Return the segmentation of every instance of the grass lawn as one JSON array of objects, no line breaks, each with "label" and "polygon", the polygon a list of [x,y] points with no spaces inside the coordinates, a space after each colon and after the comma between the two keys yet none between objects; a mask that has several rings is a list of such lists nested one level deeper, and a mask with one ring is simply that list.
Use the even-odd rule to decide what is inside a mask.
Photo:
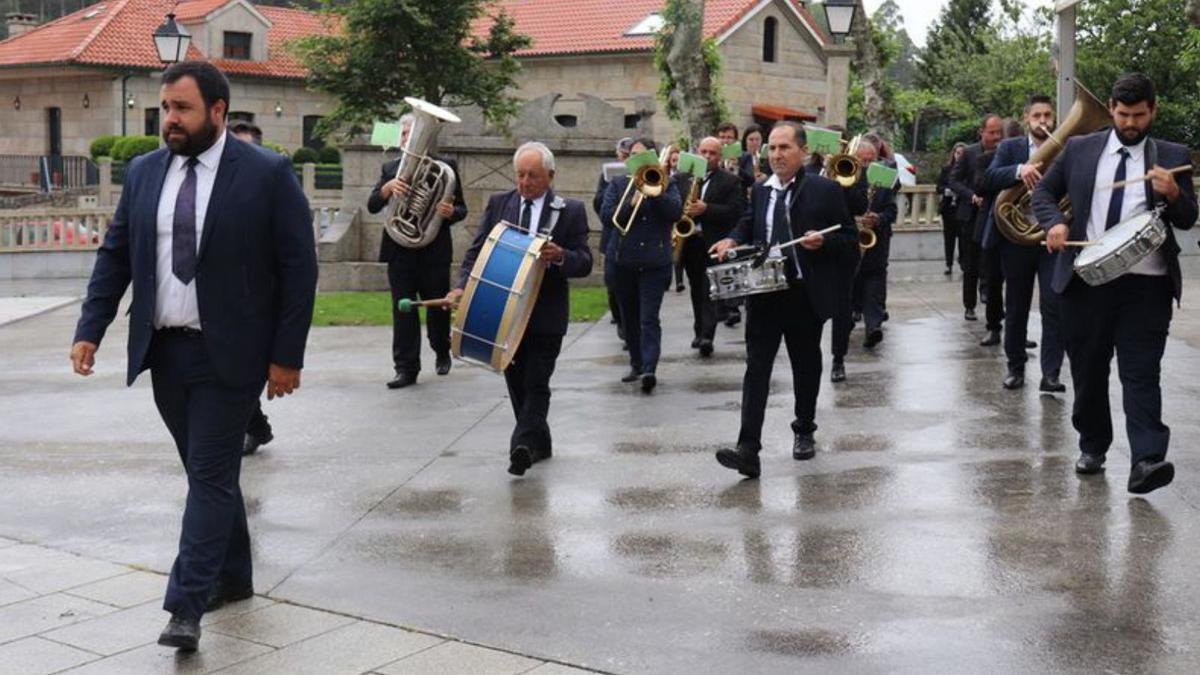
[{"label": "grass lawn", "polygon": [[[317,295],[313,322],[313,326],[391,326],[390,292],[339,292],[334,293],[321,293]],[[608,311],[607,296],[603,287],[574,287],[570,288],[570,322],[587,322],[596,321]],[[418,310],[423,321],[425,311]]]}]

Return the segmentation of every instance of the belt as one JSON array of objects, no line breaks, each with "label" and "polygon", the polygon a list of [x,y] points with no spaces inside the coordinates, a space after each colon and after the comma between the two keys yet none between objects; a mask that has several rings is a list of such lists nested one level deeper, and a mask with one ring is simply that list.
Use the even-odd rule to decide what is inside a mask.
[{"label": "belt", "polygon": [[184,326],[170,326],[158,329],[156,333],[166,336],[179,336],[193,338],[203,337],[203,333],[200,329]]}]

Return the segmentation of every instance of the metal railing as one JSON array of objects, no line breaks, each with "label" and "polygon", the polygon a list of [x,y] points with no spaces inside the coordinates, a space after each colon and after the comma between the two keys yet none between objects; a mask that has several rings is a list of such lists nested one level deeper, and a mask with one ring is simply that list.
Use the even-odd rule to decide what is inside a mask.
[{"label": "metal railing", "polygon": [[12,188],[46,191],[95,185],[99,182],[98,166],[88,157],[68,155],[0,155],[0,185]]},{"label": "metal railing", "polygon": [[0,214],[0,252],[53,251],[67,250],[76,251],[96,250],[102,241],[112,216],[111,209],[34,209]]}]

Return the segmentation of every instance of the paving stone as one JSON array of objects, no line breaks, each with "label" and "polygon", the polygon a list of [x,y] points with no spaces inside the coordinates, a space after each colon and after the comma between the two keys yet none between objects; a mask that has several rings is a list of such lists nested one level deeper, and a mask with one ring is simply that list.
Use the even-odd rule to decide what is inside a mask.
[{"label": "paving stone", "polygon": [[[181,652],[175,649],[152,644],[93,662],[79,668],[67,671],[72,675],[188,675],[213,672],[270,651],[269,647],[218,634],[206,633],[202,635],[199,650],[191,653]],[[283,671],[256,671],[258,675]]]},{"label": "paving stone", "polygon": [[100,654],[110,655],[155,642],[169,617],[158,601],[152,601],[136,607],[119,611],[41,634],[47,638]]},{"label": "paving stone", "polygon": [[554,663],[546,663],[531,670],[527,671],[527,675],[581,675],[597,672],[594,671],[576,668]]},{"label": "paving stone", "polygon": [[42,594],[52,593],[128,573],[130,568],[102,561],[86,558],[43,547],[25,544],[0,548],[0,576]]},{"label": "paving stone", "polygon": [[281,647],[307,639],[354,622],[352,617],[309,609],[284,603],[274,605],[238,616],[212,625],[209,630],[275,647]]},{"label": "paving stone", "polygon": [[134,571],[127,574],[69,589],[70,594],[125,608],[135,607],[149,601],[162,598],[165,592],[167,576],[140,571]]},{"label": "paving stone", "polygon": [[262,596],[257,595],[245,600],[228,604],[216,611],[205,614],[201,620],[202,627],[207,627],[244,614],[262,609],[276,604],[275,600]]},{"label": "paving stone", "polygon": [[291,675],[333,675],[343,673],[360,673],[374,669],[443,642],[440,638],[360,621],[240,664],[222,675],[260,675],[264,673],[287,673]]},{"label": "paving stone", "polygon": [[540,665],[540,661],[500,651],[454,641],[448,641],[431,648],[417,653],[383,667],[377,668],[377,672],[387,675],[456,675],[464,673],[475,675],[516,675],[530,670]]},{"label": "paving stone", "polygon": [[40,675],[53,673],[101,658],[91,653],[34,636],[5,644],[0,646],[0,675]]},{"label": "paving stone", "polygon": [[2,606],[34,597],[36,597],[37,593],[18,584],[0,578],[0,606]]},{"label": "paving stone", "polygon": [[18,542],[16,540],[0,537],[0,549],[8,546],[16,545]]},{"label": "paving stone", "polygon": [[0,643],[11,641],[100,616],[116,611],[110,606],[96,602],[63,594],[55,594],[35,598],[8,605],[0,609]]}]

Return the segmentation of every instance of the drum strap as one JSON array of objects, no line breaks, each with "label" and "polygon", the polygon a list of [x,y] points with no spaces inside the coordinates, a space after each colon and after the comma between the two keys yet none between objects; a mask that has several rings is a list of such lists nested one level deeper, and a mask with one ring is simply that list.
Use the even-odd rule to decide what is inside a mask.
[{"label": "drum strap", "polygon": [[[1152,211],[1165,204],[1165,198],[1157,193],[1153,190],[1151,181],[1145,181],[1145,187],[1147,198],[1147,208]],[[1157,153],[1157,146],[1154,139],[1147,137],[1145,146],[1146,158],[1146,163],[1148,167],[1152,168],[1157,165],[1158,156]]]}]

